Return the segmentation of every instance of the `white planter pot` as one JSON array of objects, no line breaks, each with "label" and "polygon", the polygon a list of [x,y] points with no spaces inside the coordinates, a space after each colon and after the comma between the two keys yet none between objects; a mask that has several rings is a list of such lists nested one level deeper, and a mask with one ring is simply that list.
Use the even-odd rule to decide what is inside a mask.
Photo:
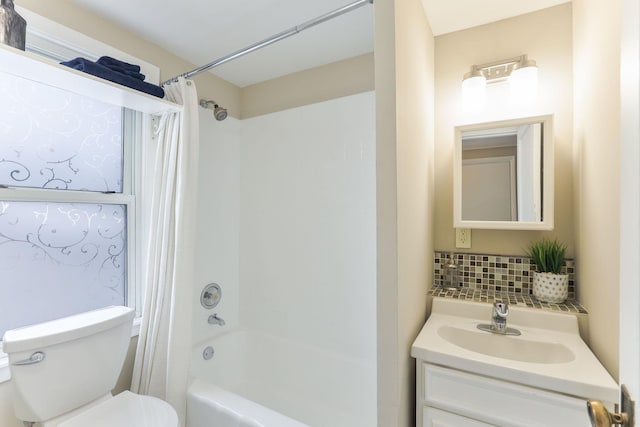
[{"label": "white planter pot", "polygon": [[562,303],[568,298],[568,275],[563,274],[543,273],[534,272],[533,283],[533,294],[540,302],[557,303]]}]

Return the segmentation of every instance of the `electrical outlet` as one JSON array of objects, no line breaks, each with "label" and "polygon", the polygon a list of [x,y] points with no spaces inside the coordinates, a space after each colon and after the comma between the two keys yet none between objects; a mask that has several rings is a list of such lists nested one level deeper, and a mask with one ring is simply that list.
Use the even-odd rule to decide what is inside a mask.
[{"label": "electrical outlet", "polygon": [[471,248],[471,229],[467,228],[456,228],[456,248]]}]

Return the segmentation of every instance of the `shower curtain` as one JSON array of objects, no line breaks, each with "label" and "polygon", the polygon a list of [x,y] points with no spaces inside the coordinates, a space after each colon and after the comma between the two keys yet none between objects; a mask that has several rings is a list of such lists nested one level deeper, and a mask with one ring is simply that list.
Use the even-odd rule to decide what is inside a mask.
[{"label": "shower curtain", "polygon": [[142,321],[134,367],[131,390],[138,393],[152,395],[167,401],[177,410],[182,427],[185,421],[186,393],[191,346],[191,336],[193,265],[195,245],[195,196],[197,192],[198,147],[199,141],[198,129],[197,94],[194,82],[182,78],[164,87],[168,99],[183,106],[182,112],[166,112],[160,118],[152,145],[155,152],[155,163],[152,173],[152,182],[143,192],[151,191],[152,197],[146,257],[146,282]]}]

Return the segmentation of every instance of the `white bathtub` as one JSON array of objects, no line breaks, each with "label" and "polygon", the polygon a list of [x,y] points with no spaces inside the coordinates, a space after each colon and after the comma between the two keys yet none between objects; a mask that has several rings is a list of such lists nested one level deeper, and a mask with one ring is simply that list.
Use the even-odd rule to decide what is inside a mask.
[{"label": "white bathtub", "polygon": [[285,416],[208,382],[196,378],[189,388],[188,397],[188,427],[265,427],[269,426],[292,427],[309,427],[309,426]]},{"label": "white bathtub", "polygon": [[[249,331],[237,331],[225,334],[195,347],[192,362],[192,375],[196,378],[189,389],[187,418],[189,427],[367,427],[376,425],[375,365],[372,360],[352,359],[311,346]],[[202,354],[206,346],[214,347],[215,353],[211,360],[204,360]]]}]

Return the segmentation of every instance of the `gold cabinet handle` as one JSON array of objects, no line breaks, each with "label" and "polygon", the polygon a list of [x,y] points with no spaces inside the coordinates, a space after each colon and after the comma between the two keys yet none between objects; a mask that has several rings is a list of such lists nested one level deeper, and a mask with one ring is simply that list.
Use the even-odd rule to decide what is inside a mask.
[{"label": "gold cabinet handle", "polygon": [[628,415],[625,413],[610,413],[601,401],[593,400],[589,400],[587,403],[587,408],[591,424],[594,427],[609,427],[613,425],[629,426],[628,420]]}]

